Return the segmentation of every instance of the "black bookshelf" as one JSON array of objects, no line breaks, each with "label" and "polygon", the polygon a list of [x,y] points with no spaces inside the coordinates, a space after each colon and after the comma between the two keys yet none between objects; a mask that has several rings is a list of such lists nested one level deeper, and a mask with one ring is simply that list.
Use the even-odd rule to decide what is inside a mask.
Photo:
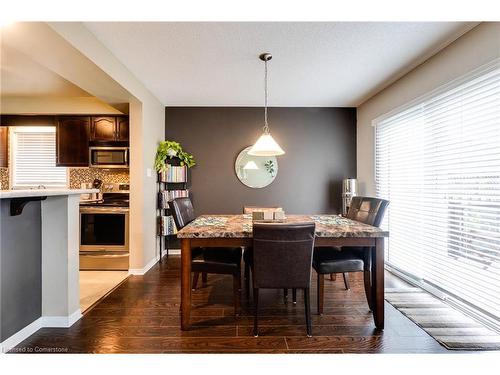
[{"label": "black bookshelf", "polygon": [[[173,191],[185,191],[186,196],[189,196],[188,181],[188,168],[184,165],[184,181],[170,180],[167,172],[161,173],[162,172],[157,173],[157,184],[158,188],[157,195],[157,236],[159,236],[160,254],[160,263],[165,250],[168,260],[169,251],[171,244],[177,240],[175,224],[172,215],[170,208],[168,206],[169,197],[165,197],[164,192]],[[181,167],[181,160],[176,157],[166,160],[167,170],[171,167]]]}]

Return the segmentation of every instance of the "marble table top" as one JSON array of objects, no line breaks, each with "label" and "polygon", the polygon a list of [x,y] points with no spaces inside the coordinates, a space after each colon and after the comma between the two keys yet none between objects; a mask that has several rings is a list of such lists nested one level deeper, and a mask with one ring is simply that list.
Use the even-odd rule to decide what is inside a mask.
[{"label": "marble table top", "polygon": [[[178,238],[252,238],[252,218],[251,214],[242,214],[240,215],[202,215],[193,221],[177,233]],[[371,226],[336,215],[287,215],[285,223],[310,222],[315,222],[316,226],[316,237],[341,238],[339,237],[362,238],[388,237],[390,233],[377,227]]]}]

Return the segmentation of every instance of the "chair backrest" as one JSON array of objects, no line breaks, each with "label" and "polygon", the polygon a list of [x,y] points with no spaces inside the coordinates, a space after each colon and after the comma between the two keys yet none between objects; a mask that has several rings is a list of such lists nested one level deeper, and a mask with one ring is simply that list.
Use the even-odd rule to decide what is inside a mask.
[{"label": "chair backrest", "polygon": [[194,209],[191,201],[189,197],[182,197],[180,198],[176,198],[169,202],[169,206],[175,223],[178,230],[182,229],[184,227],[196,218],[194,213]]},{"label": "chair backrest", "polygon": [[315,228],[315,223],[254,223],[253,228],[253,284],[255,288],[310,288],[312,256],[314,246]]},{"label": "chair backrest", "polygon": [[267,207],[249,206],[244,206],[243,209],[243,213],[246,214],[250,214],[256,211],[275,211],[282,210],[282,208],[280,207]]},{"label": "chair backrest", "polygon": [[370,225],[379,227],[381,223],[385,213],[386,209],[389,204],[389,201],[382,199],[369,197],[356,196],[352,198],[347,215],[347,218],[361,222]]}]

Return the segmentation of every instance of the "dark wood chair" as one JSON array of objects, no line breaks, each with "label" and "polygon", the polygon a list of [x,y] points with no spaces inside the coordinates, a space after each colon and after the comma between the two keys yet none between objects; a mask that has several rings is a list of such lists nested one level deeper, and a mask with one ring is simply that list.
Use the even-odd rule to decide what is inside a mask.
[{"label": "dark wood chair", "polygon": [[[322,314],[323,310],[324,288],[324,275],[329,274],[343,273],[346,289],[349,289],[348,278],[347,272],[364,272],[364,284],[366,297],[370,310],[372,310],[371,289],[372,284],[371,261],[371,253],[369,248],[363,247],[331,247],[319,248],[314,249],[313,263],[313,267],[317,273],[317,304],[318,314]],[[347,218],[378,227],[381,223],[389,202],[386,200],[376,198],[356,196],[352,198],[348,213]]]},{"label": "dark wood chair", "polygon": [[254,296],[254,336],[258,337],[258,316],[259,290],[264,288],[277,289],[304,289],[304,298],[307,334],[310,338],[312,334],[310,307],[311,266],[315,234],[315,223],[253,223],[253,250],[252,277]]},{"label": "dark wood chair", "polygon": [[[206,284],[206,275],[210,273],[215,274],[227,274],[233,276],[233,286],[235,314],[239,316],[241,281],[241,266],[242,250],[240,247],[236,248],[196,248],[192,250],[192,262],[191,267],[193,274],[193,289],[195,289],[200,272],[203,276],[203,283]],[[181,197],[168,202],[176,225],[179,230],[187,225],[196,218],[194,212],[191,200],[187,197]]]}]

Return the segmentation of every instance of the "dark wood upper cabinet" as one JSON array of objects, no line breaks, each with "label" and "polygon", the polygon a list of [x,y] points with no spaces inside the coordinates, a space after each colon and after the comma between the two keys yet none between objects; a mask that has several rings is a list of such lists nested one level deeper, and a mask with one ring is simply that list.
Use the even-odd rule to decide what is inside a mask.
[{"label": "dark wood upper cabinet", "polygon": [[8,167],[8,136],[9,128],[5,126],[0,126],[0,167]]},{"label": "dark wood upper cabinet", "polygon": [[86,167],[89,163],[89,149],[90,117],[78,116],[62,116],[57,119],[56,138],[56,165],[61,166]]},{"label": "dark wood upper cabinet", "polygon": [[116,140],[119,141],[129,141],[129,121],[128,117],[117,117],[116,120]]},{"label": "dark wood upper cabinet", "polygon": [[99,117],[92,117],[91,122],[90,141],[95,142],[112,142],[116,141],[129,142],[129,126],[128,117],[101,116]]},{"label": "dark wood upper cabinet", "polygon": [[116,141],[116,118],[110,116],[108,117],[92,117],[91,132],[91,141]]}]

